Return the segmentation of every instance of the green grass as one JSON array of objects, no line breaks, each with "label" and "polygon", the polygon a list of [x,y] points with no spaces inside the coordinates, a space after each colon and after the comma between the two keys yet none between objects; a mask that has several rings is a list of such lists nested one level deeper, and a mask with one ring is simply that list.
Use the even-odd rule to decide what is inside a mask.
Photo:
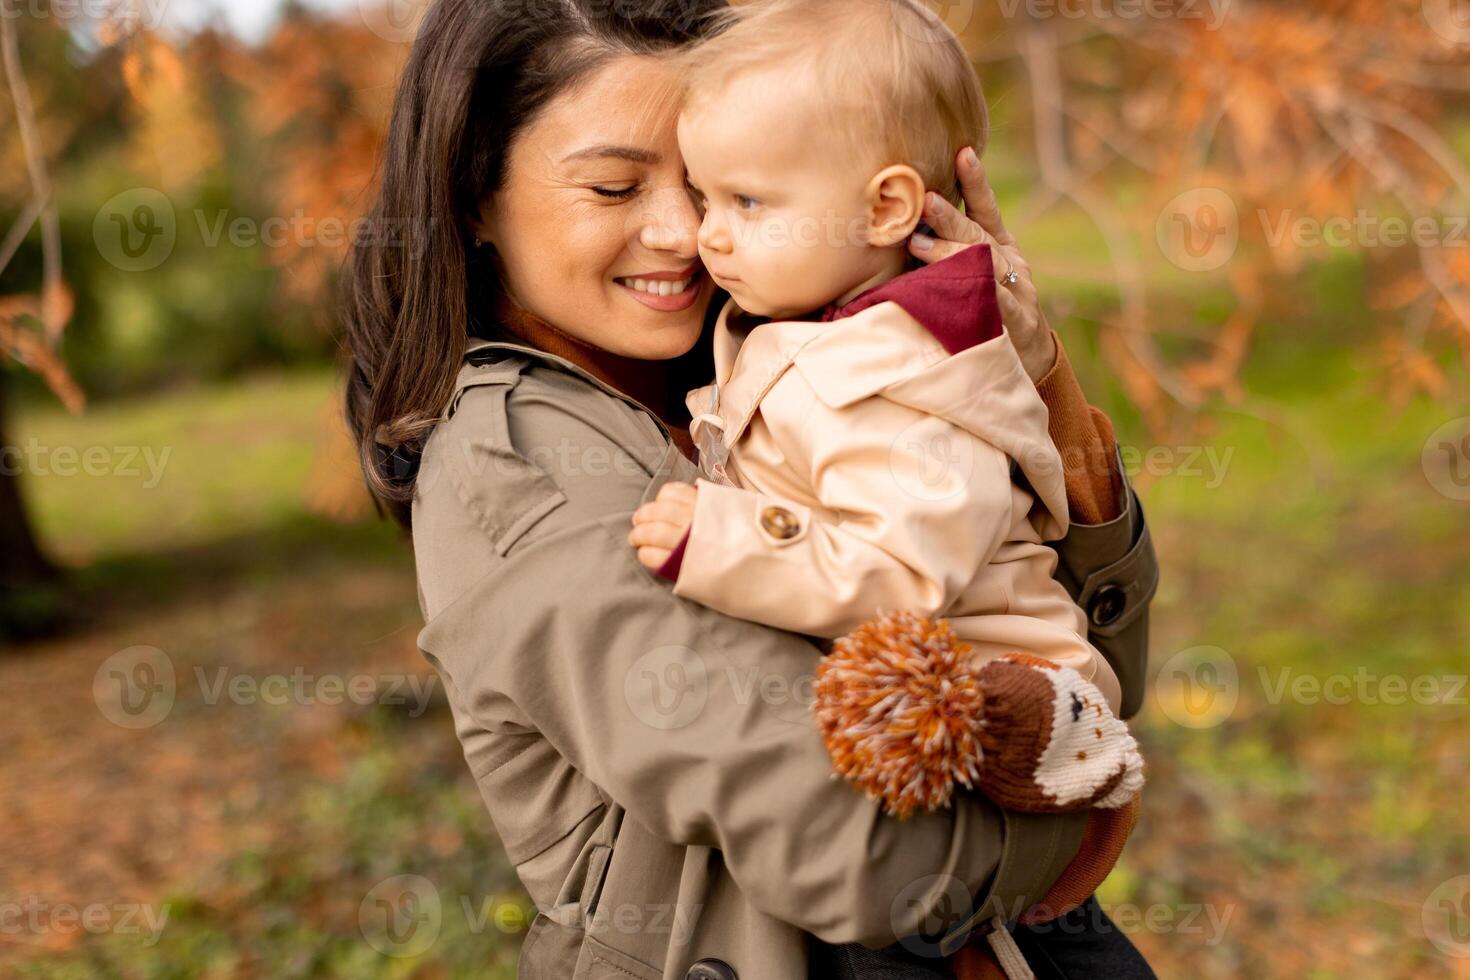
[{"label": "green grass", "polygon": [[335,377],[327,370],[321,369],[256,378],[244,384],[170,393],[164,397],[101,405],[75,417],[45,409],[25,418],[13,439],[41,469],[30,490],[34,520],[49,546],[64,559],[80,563],[104,554],[196,544],[298,516],[303,488],[318,448],[341,417],[334,403]]}]

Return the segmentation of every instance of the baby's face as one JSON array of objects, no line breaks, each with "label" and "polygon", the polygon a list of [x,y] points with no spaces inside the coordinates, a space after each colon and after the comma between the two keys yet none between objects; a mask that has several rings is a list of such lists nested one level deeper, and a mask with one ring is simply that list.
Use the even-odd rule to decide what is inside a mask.
[{"label": "baby's face", "polygon": [[723,92],[702,97],[683,111],[677,132],[690,183],[702,200],[703,216],[699,236],[699,253],[711,275],[748,313],[780,319],[812,312],[841,297],[883,269],[887,250],[868,246],[869,206],[866,190],[878,168],[847,151],[845,141],[834,141],[826,132],[805,89],[811,84],[788,69],[738,75]]}]

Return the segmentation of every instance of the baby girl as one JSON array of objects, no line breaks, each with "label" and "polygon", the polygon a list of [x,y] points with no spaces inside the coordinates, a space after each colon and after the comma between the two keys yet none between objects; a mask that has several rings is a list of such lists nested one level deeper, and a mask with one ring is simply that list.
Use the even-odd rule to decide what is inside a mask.
[{"label": "baby girl", "polygon": [[[720,33],[693,53],[679,135],[691,190],[703,207],[699,252],[712,278],[732,296],[714,328],[715,383],[687,396],[703,474],[697,485],[671,483],[635,515],[630,539],[642,563],[673,583],[675,593],[736,617],[831,640],[846,636],[885,610],[945,619],[981,663],[1020,653],[1076,672],[1071,701],[1101,715],[1120,706],[1119,681],[1087,637],[1086,617],[1053,575],[1057,557],[1043,542],[1064,536],[1069,521],[1061,460],[1048,432],[1048,413],[1001,323],[991,250],[979,245],[930,266],[911,268],[906,247],[922,221],[928,187],[960,205],[953,167],[962,147],[984,148],[988,117],[978,81],[959,40],[916,0],[750,0],[730,9]],[[930,976],[941,964],[914,962],[900,976]],[[1137,793],[1136,765],[1127,784]]]}]

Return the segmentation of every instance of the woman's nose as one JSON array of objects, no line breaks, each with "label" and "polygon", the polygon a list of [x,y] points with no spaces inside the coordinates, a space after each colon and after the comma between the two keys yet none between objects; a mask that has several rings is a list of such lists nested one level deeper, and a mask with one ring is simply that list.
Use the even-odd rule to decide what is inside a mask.
[{"label": "woman's nose", "polygon": [[675,190],[655,195],[644,212],[637,237],[640,244],[649,250],[673,252],[682,256],[694,256],[698,250],[699,216],[687,194]]}]

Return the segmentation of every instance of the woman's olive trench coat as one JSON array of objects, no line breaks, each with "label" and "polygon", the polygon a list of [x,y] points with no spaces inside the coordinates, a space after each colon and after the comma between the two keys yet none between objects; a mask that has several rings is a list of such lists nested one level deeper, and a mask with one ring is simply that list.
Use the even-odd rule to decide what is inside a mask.
[{"label": "woman's olive trench coat", "polygon": [[[680,598],[640,564],[626,539],[632,512],[669,480],[692,481],[697,472],[650,413],[569,362],[514,343],[472,342],[451,404],[425,448],[412,520],[421,602],[426,622],[419,646],[443,679],[463,750],[505,849],[539,911],[523,944],[519,977],[540,980],[797,980],[808,976],[808,942],[886,944],[914,934],[934,935],[936,956],[998,913],[1012,915],[1043,894],[1079,848],[1083,818],[1025,816],[1002,812],[979,796],[964,796],[948,811],[898,821],[836,779],[807,708],[818,649],[801,637],[724,616]],[[1158,573],[1139,505],[1131,490],[1124,515],[1108,525],[1076,527],[1059,545],[1061,577],[1094,622],[1093,640],[1115,665],[1130,712],[1141,698],[1147,607]]]}]

